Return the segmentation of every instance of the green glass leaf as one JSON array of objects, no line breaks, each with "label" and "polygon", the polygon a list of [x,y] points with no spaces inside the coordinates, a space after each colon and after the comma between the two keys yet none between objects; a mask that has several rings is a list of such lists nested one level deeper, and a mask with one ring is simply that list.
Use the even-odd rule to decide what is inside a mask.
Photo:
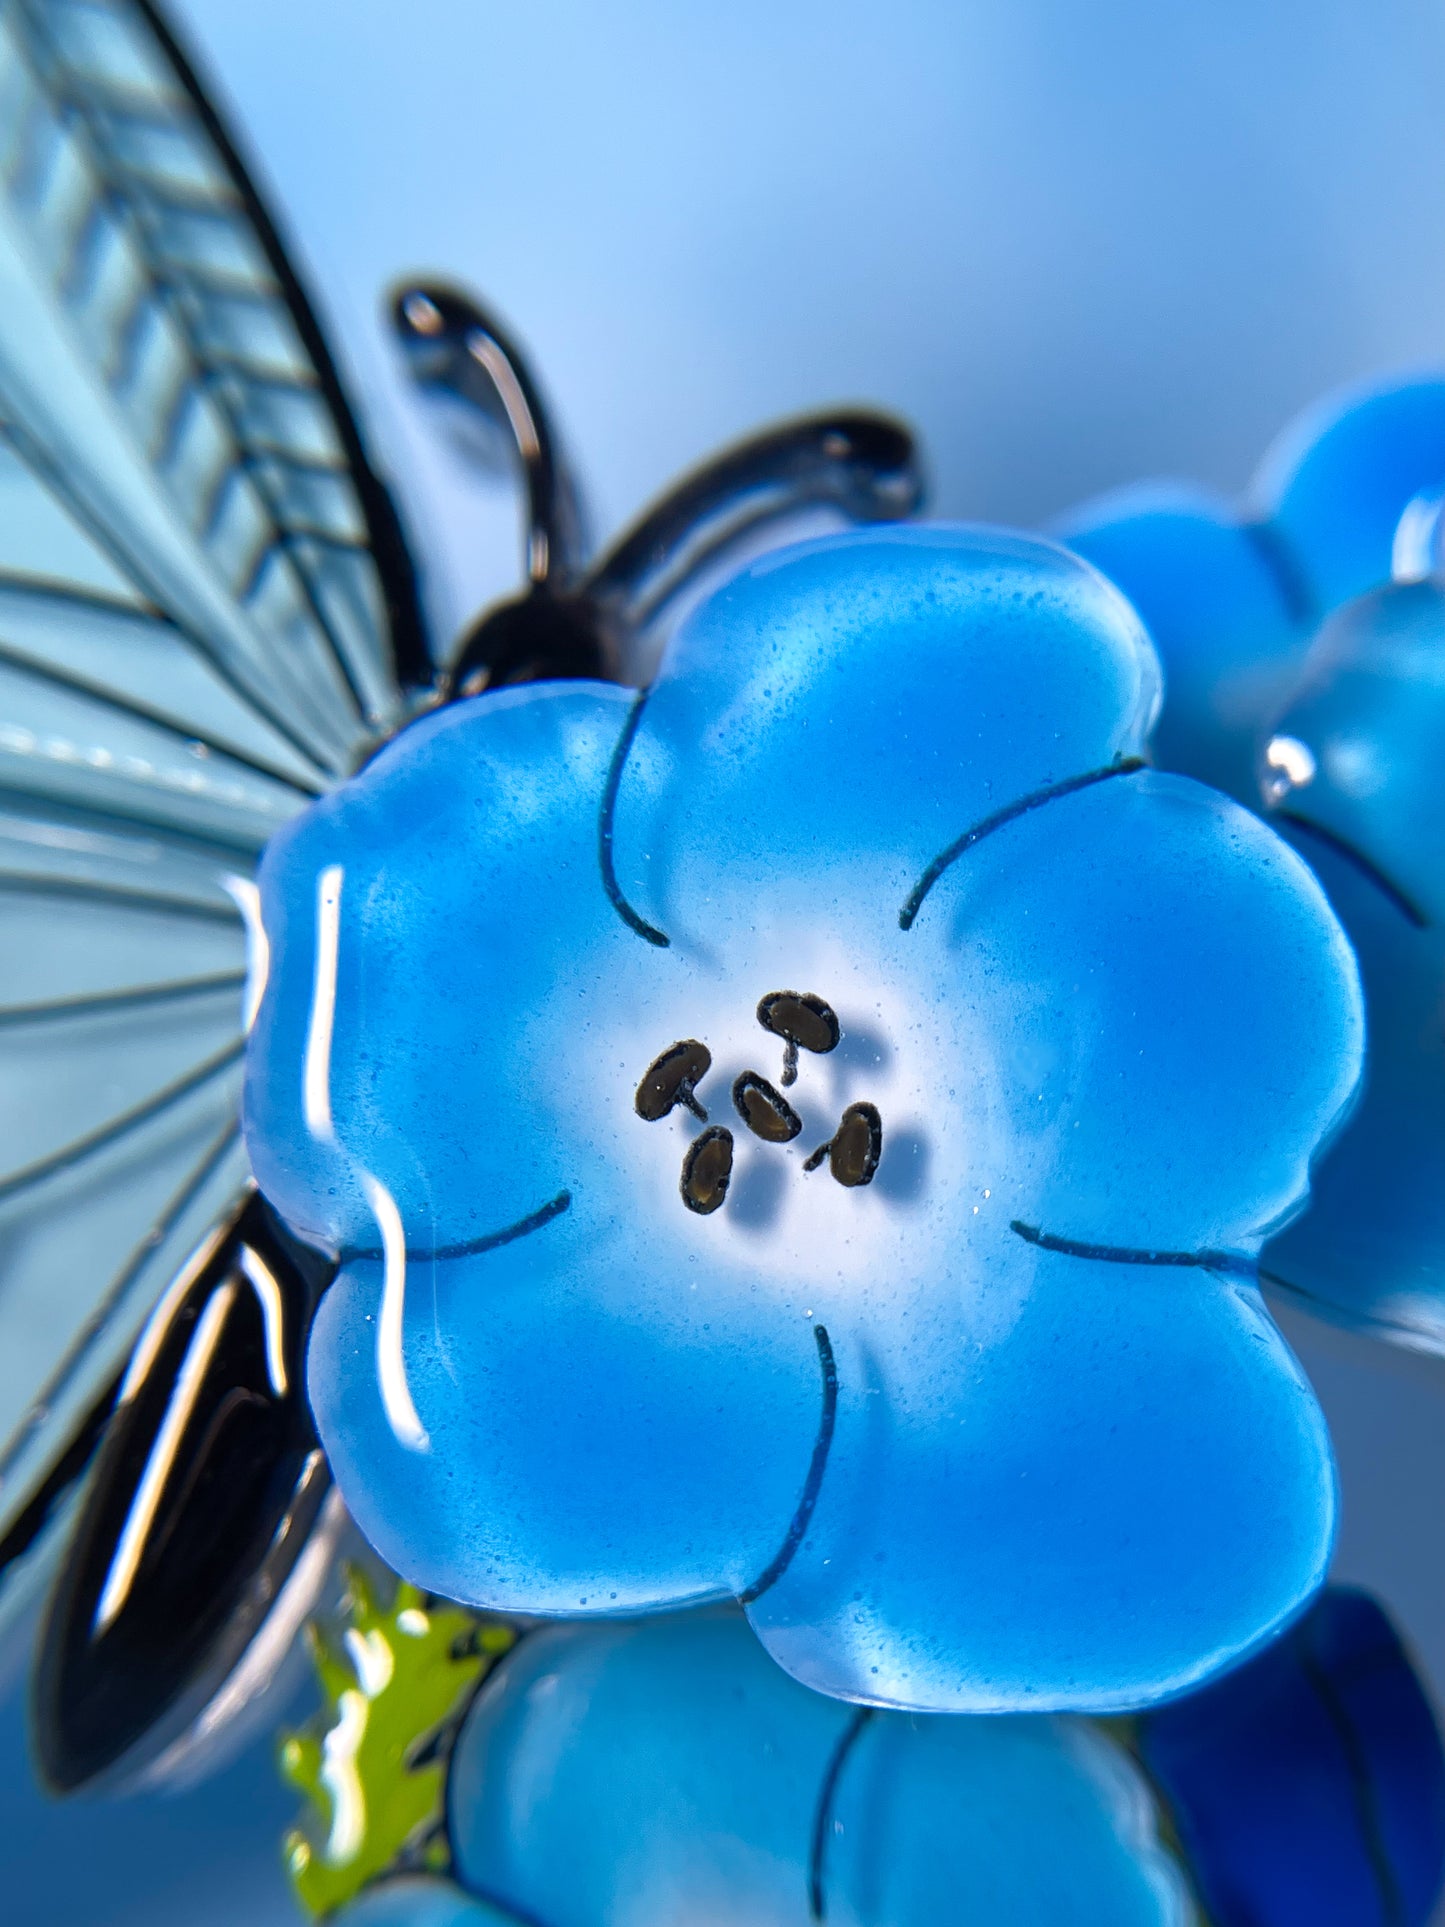
[{"label": "green glass leaf", "polygon": [[335,1633],[312,1623],[307,1634],[323,1697],[322,1710],[306,1728],[283,1737],[278,1755],[282,1776],[307,1797],[311,1810],[283,1842],[287,1867],[300,1904],[314,1918],[329,1916],[376,1878],[399,1867],[445,1872],[451,1856],[444,1828],[445,1775],[451,1737],[482,1678],[516,1639],[515,1631],[399,1582],[389,1604],[381,1607],[366,1576],[351,1568],[342,1623]]}]

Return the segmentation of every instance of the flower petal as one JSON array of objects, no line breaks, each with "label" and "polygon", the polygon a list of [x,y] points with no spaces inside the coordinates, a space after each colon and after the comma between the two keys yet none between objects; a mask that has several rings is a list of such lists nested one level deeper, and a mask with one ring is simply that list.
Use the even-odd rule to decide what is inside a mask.
[{"label": "flower petal", "polygon": [[533,1613],[610,1614],[736,1593],[767,1565],[786,1536],[808,1476],[827,1391],[811,1326],[744,1273],[686,1261],[638,1208],[626,1210],[591,1191],[538,1229],[484,1254],[409,1264],[394,1379],[402,1382],[424,1440],[399,1427],[382,1364],[387,1282],[377,1260],[348,1263],[319,1306],[308,1362],[308,1389],[323,1442],[350,1510],[389,1563],[421,1586],[488,1609]]},{"label": "flower petal", "polygon": [[1064,1241],[1172,1252],[1253,1250],[1266,1232],[1302,1204],[1311,1156],[1339,1121],[1360,1077],[1363,1018],[1354,958],[1316,880],[1289,847],[1251,814],[1190,780],[1143,770],[1036,810],[974,846],[938,883],[910,938],[934,946],[940,984],[960,1026],[995,1051],[990,1131],[996,1168],[991,1209]]},{"label": "flower petal", "polygon": [[920,1295],[908,1315],[896,1309],[891,1336],[841,1336],[837,1428],[812,1524],[788,1570],[747,1611],[770,1653],[796,1678],[821,1691],[890,1705],[953,1711],[1126,1710],[1186,1689],[1238,1660],[1302,1607],[1323,1579],[1332,1538],[1335,1492],[1329,1441],[1319,1408],[1254,1290],[1203,1270],[1093,1261],[1040,1250],[1000,1233],[972,1258],[988,1292]]},{"label": "flower petal", "polygon": [[1151,743],[1155,762],[1212,783],[1248,805],[1256,803],[1255,739],[1260,728],[1276,714],[1307,651],[1311,631],[1302,611],[1292,605],[1279,557],[1261,541],[1258,528],[1241,524],[1234,506],[1201,491],[1143,486],[1118,492],[1072,513],[1056,530],[1060,539],[1098,568],[1129,597],[1159,650],[1168,695]]},{"label": "flower petal", "polygon": [[1141,752],[1157,704],[1158,666],[1132,610],[1095,572],[1049,542],[987,529],[909,526],[840,535],[753,564],[695,613],[670,645],[617,782],[611,846],[622,896],[646,922],[682,946],[706,942],[721,867],[731,891],[809,900],[810,873],[846,859],[880,909],[902,904],[935,855],[972,823],[1038,790]]},{"label": "flower petal", "polygon": [[1387,384],[1373,383],[1325,398],[1294,421],[1266,456],[1251,491],[1257,513],[1266,519],[1306,585],[1317,616],[1389,579],[1394,538],[1401,515],[1415,494],[1445,485],[1445,379],[1416,377]]},{"label": "flower petal", "polygon": [[[406,730],[350,784],[323,801],[269,846],[260,879],[271,952],[270,982],[250,1042],[246,1099],[247,1142],[262,1189],[296,1230],[347,1250],[380,1243],[363,1171],[387,1188],[414,1247],[442,1247],[500,1231],[596,1169],[595,1130],[571,1083],[592,1016],[585,992],[604,980],[619,1001],[636,997],[656,958],[621,922],[607,899],[598,862],[597,823],[606,772],[629,709],[624,692],[598,686],[557,685],[508,691],[452,706]],[[325,996],[323,886],[334,896],[330,1001]]]},{"label": "flower petal", "polygon": [[1287,705],[1270,720],[1274,728],[1261,773],[1267,799],[1288,816],[1355,854],[1402,897],[1420,920],[1445,927],[1445,592],[1435,581],[1390,585],[1339,610],[1321,629]]},{"label": "flower petal", "polygon": [[1309,1209],[1266,1245],[1260,1263],[1267,1282],[1286,1287],[1326,1317],[1354,1326],[1370,1326],[1410,1346],[1445,1354],[1445,1076],[1445,1034],[1441,1006],[1445,972],[1445,930],[1412,926],[1395,901],[1342,855],[1302,835],[1299,848],[1309,855],[1350,934],[1360,965],[1371,1023],[1366,1068],[1358,1105],[1314,1173]]},{"label": "flower petal", "polygon": [[598,1627],[549,1627],[523,1642],[487,1682],[460,1736],[453,1758],[449,1816],[460,1875],[552,1927],[593,1927],[593,1923],[757,1923],[759,1927],[808,1927],[808,1859],[818,1793],[854,1709],[803,1691],[771,1665],[738,1615],[707,1612],[674,1619]]},{"label": "flower petal", "polygon": [[1192,1927],[1194,1917],[1181,1873],[1158,1842],[1156,1810],[1137,1771],[1104,1735],[1081,1722],[1032,1718],[975,1720],[875,1718],[840,1784],[829,1851],[830,1891],[844,1920],[896,1923],[967,1921],[1009,1927],[1069,1922],[1071,1927]]}]

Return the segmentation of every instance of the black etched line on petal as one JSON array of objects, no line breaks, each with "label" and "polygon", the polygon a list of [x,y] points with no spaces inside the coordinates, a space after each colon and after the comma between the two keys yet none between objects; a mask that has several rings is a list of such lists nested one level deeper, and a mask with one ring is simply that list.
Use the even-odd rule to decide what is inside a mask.
[{"label": "black etched line on petal", "polygon": [[[568,1210],[572,1201],[570,1191],[562,1190],[556,1197],[526,1216],[501,1229],[474,1239],[427,1249],[406,1248],[408,1262],[421,1262],[478,1255],[503,1247],[542,1228]],[[385,1254],[380,1246],[370,1247],[348,1247],[341,1252],[342,1262],[361,1259],[381,1259]]]},{"label": "black etched line on petal", "polygon": [[1419,930],[1429,927],[1428,919],[1418,905],[1358,848],[1340,835],[1292,811],[1275,810],[1270,812],[1269,820],[1285,823],[1327,848],[1377,888],[1411,925]]},{"label": "black etched line on petal", "polygon": [[725,1126],[711,1126],[692,1141],[685,1154],[680,1181],[681,1196],[688,1209],[700,1215],[709,1215],[717,1210],[725,1200],[730,1183],[733,1159],[733,1136]]},{"label": "black etched line on petal", "polygon": [[623,771],[640,723],[648,692],[644,690],[638,694],[611,757],[599,815],[598,834],[598,856],[602,883],[610,903],[629,927],[646,940],[658,947],[670,947],[670,938],[639,915],[626,900],[616,880],[613,843],[615,807]]},{"label": "black etched line on petal", "polygon": [[1384,1927],[1406,1927],[1407,1917],[1395,1869],[1390,1859],[1378,1796],[1371,1774],[1368,1753],[1331,1676],[1312,1649],[1309,1626],[1296,1629],[1295,1646],[1301,1669],[1332,1729],[1343,1755],[1362,1843],[1376,1886]]},{"label": "black etched line on petal", "polygon": [[837,1742],[822,1783],[815,1811],[810,1844],[808,1884],[809,1912],[813,1922],[824,1923],[827,1917],[825,1880],[827,1848],[838,1785],[852,1751],[877,1709],[866,1705],[858,1708]]},{"label": "black etched line on petal", "polygon": [[801,1119],[788,1102],[768,1081],[756,1073],[749,1071],[740,1075],[734,1082],[732,1094],[735,1107],[750,1130],[766,1143],[787,1143],[797,1137],[802,1129]]},{"label": "black etched line on petal", "polygon": [[1132,774],[1147,766],[1140,757],[1118,757],[1110,765],[1075,776],[1037,790],[984,818],[942,851],[928,866],[899,914],[899,927],[905,931],[909,930],[932,887],[951,865],[982,839],[1020,817],[1046,804],[1075,793],[1116,776]]},{"label": "black etched line on petal", "polygon": [[1072,1239],[1051,1234],[1014,1219],[1009,1228],[1023,1240],[1044,1250],[1083,1259],[1123,1264],[1205,1269],[1244,1276],[1255,1282],[1257,1269],[1254,1263],[1236,1254],[1210,1249],[1186,1251],[1117,1247]]},{"label": "black etched line on petal", "polygon": [[788,1531],[778,1552],[758,1579],[738,1595],[739,1603],[745,1606],[752,1603],[774,1585],[786,1571],[802,1541],[816,1504],[827,1465],[835,1428],[838,1390],[835,1359],[826,1329],[820,1323],[813,1328],[823,1379],[822,1406],[818,1431],[802,1493]]},{"label": "black etched line on petal", "polygon": [[705,1123],[707,1114],[695,1096],[695,1087],[711,1066],[711,1056],[706,1046],[696,1039],[686,1039],[673,1044],[649,1065],[636,1090],[634,1104],[637,1115],[647,1122],[660,1121],[680,1103]]}]

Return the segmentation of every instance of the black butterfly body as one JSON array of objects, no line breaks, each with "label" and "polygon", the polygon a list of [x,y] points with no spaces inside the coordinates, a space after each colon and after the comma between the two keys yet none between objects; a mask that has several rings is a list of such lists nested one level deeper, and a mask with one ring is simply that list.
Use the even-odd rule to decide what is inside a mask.
[{"label": "black butterfly body", "polygon": [[272,1674],[347,1529],[306,1405],[303,1364],[310,1318],[335,1264],[289,1237],[250,1183],[236,1115],[245,1030],[265,972],[253,871],[269,835],[426,707],[508,682],[560,675],[622,679],[638,647],[710,572],[818,506],[855,521],[907,515],[921,495],[911,437],[885,416],[844,410],[769,430],[687,477],[599,559],[588,556],[578,496],[524,356],[468,295],[420,282],[394,296],[392,326],[417,387],[444,395],[521,468],[527,500],[527,585],[439,653],[426,635],[411,548],[295,270],[215,108],[151,0],[7,0],[0,8],[0,914],[0,1617],[51,1583],[36,1672],[35,1733],[42,1773],[58,1789],[176,1769],[225,1728]]}]

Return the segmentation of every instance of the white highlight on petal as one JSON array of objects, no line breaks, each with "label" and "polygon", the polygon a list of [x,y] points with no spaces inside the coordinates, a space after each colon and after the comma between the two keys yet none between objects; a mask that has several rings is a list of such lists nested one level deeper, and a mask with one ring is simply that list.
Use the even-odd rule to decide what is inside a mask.
[{"label": "white highlight on petal", "polygon": [[1265,779],[1266,798],[1271,803],[1279,801],[1293,789],[1303,788],[1313,781],[1317,772],[1316,759],[1309,746],[1297,738],[1286,735],[1275,735],[1266,747],[1264,759],[1268,774]]},{"label": "white highlight on petal", "polygon": [[330,865],[321,872],[318,881],[316,955],[312,999],[303,1069],[303,1113],[307,1126],[318,1139],[330,1140],[333,1136],[329,1083],[337,981],[341,897],[344,873],[341,865]]},{"label": "white highlight on petal", "polygon": [[1392,546],[1391,573],[1393,581],[1401,585],[1427,581],[1436,571],[1439,561],[1442,510],[1445,506],[1445,495],[1436,489],[1415,496],[1407,505],[1397,524]]},{"label": "white highlight on petal", "polygon": [[348,1688],[340,1694],[337,1705],[338,1721],[323,1739],[323,1757],[319,1778],[332,1798],[333,1816],[325,1856],[331,1865],[346,1865],[358,1854],[365,1837],[365,1799],[356,1760],[369,1716],[369,1703],[363,1692]]},{"label": "white highlight on petal", "polygon": [[103,1634],[124,1606],[135,1577],[141,1554],[188,1422],[237,1290],[230,1282],[211,1295],[191,1337],[164,1418],[140,1481],[92,1622],[94,1637]]},{"label": "white highlight on petal", "polygon": [[221,877],[222,886],[235,903],[243,921],[246,943],[246,981],[243,1003],[242,1028],[248,1034],[255,1021],[269,978],[270,956],[269,940],[262,917],[259,887],[253,880],[232,874]]},{"label": "white highlight on petal", "polygon": [[413,1403],[406,1378],[403,1351],[403,1321],[406,1275],[405,1233],[397,1205],[384,1185],[364,1170],[359,1175],[381,1236],[383,1251],[383,1287],[377,1338],[377,1369],[384,1410],[395,1436],[402,1445],[417,1451],[428,1449],[430,1442]]},{"label": "white highlight on petal", "polygon": [[283,1343],[284,1329],[284,1308],[279,1283],[256,1251],[246,1244],[240,1252],[240,1266],[255,1290],[263,1317],[268,1377],[277,1397],[285,1397],[288,1385]]}]

